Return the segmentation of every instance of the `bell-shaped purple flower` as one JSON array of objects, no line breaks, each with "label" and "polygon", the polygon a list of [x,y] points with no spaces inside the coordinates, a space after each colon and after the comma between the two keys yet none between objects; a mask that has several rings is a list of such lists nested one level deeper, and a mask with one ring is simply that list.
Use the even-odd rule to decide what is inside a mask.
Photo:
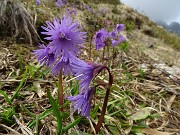
[{"label": "bell-shaped purple flower", "polygon": [[78,114],[80,114],[82,116],[86,116],[88,119],[90,116],[90,109],[93,97],[94,97],[96,90],[96,88],[94,87],[91,88],[90,87],[86,93],[83,92],[75,96],[71,96],[67,97],[67,101],[68,100],[72,102],[72,105],[74,109],[73,109],[74,111],[78,110]]},{"label": "bell-shaped purple flower", "polygon": [[79,81],[80,79],[80,83],[79,88],[80,93],[83,92],[85,92],[85,94],[88,90],[91,82],[96,75],[102,70],[104,66],[100,65],[97,65],[93,63],[88,62],[90,63],[88,63],[84,62],[84,61],[77,58],[75,59],[77,60],[75,60],[71,63],[70,64],[72,72],[74,75],[75,76],[76,76]]},{"label": "bell-shaped purple flower", "polygon": [[40,5],[41,3],[41,1],[40,0],[36,0],[36,5]]},{"label": "bell-shaped purple flower", "polygon": [[119,38],[119,43],[121,43],[125,41],[126,39],[124,36],[120,35]]},{"label": "bell-shaped purple flower", "polygon": [[42,26],[42,28],[47,32],[43,32],[41,33],[49,36],[44,39],[49,40],[52,42],[48,45],[51,46],[53,51],[56,56],[58,55],[58,57],[62,56],[62,54],[67,54],[70,52],[74,55],[80,54],[78,53],[80,52],[79,48],[81,48],[83,43],[84,43],[86,35],[85,36],[86,32],[81,32],[81,29],[78,23],[76,22],[72,22],[72,20],[71,18],[64,15],[64,18],[61,18],[60,22],[59,20],[55,18],[53,22],[54,23],[52,23],[48,21],[46,22],[47,26],[47,27]]},{"label": "bell-shaped purple flower", "polygon": [[112,40],[112,47],[113,47],[119,44],[120,43],[116,40]]},{"label": "bell-shaped purple flower", "polygon": [[124,28],[124,24],[117,24],[116,28],[117,32],[121,32]]},{"label": "bell-shaped purple flower", "polygon": [[110,36],[113,38],[116,38],[117,35],[115,31],[113,30],[114,31],[110,32]]},{"label": "bell-shaped purple flower", "polygon": [[56,5],[60,8],[64,5],[62,1],[63,0],[57,0]]},{"label": "bell-shaped purple flower", "polygon": [[87,6],[87,9],[90,13],[91,9],[91,8],[88,4]]},{"label": "bell-shaped purple flower", "polygon": [[105,42],[106,40],[109,36],[109,34],[106,29],[102,28],[102,29],[95,33],[94,38],[94,43],[96,47],[96,50],[98,50],[104,47],[105,46]]},{"label": "bell-shaped purple flower", "polygon": [[120,33],[124,28],[124,24],[117,24],[116,31],[112,30],[114,31],[110,32],[110,36],[112,47],[114,47],[123,42],[126,40],[125,37],[120,34]]},{"label": "bell-shaped purple flower", "polygon": [[41,64],[47,64],[45,65],[50,67],[55,61],[55,57],[53,52],[52,51],[51,47],[47,46],[43,45],[45,44],[41,44],[39,45],[40,49],[34,50],[33,53],[38,60]]},{"label": "bell-shaped purple flower", "polygon": [[76,58],[74,55],[70,54],[64,54],[51,68],[50,73],[55,76],[55,75],[59,75],[61,70],[63,71],[64,75],[68,75],[71,74],[72,70],[71,69],[70,63],[72,63]]}]

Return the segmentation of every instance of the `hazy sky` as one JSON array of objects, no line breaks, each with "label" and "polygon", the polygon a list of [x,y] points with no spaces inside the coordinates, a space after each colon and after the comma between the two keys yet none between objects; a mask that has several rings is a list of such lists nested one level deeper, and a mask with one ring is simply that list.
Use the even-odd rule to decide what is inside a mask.
[{"label": "hazy sky", "polygon": [[162,20],[168,23],[172,22],[173,21],[178,21],[180,24],[180,0],[119,0],[122,2],[134,8],[148,16],[153,20]]}]

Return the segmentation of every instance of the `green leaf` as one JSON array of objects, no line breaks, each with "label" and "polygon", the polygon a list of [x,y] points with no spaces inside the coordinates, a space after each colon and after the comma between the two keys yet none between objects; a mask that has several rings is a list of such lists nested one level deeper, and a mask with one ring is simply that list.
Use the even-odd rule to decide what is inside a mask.
[{"label": "green leaf", "polygon": [[91,112],[90,116],[93,118],[97,117],[96,116],[100,105],[96,105],[92,112]]},{"label": "green leaf", "polygon": [[36,115],[28,110],[22,103],[20,103],[22,107],[31,117],[36,118]]},{"label": "green leaf", "polygon": [[63,128],[63,133],[67,132],[68,130],[76,125],[80,122],[82,118],[81,117],[77,119],[72,123]]},{"label": "green leaf", "polygon": [[147,118],[150,114],[150,112],[148,108],[144,108],[138,111],[130,117],[132,118],[132,119],[136,121],[137,120],[141,120]]},{"label": "green leaf", "polygon": [[118,110],[108,115],[110,116],[111,117],[112,117],[118,113],[122,111],[123,110]]},{"label": "green leaf", "polygon": [[53,98],[51,95],[50,91],[48,89],[47,93],[49,101],[52,107],[54,113],[57,119],[58,126],[57,133],[57,134],[61,134],[62,130],[62,117],[57,103]]},{"label": "green leaf", "polygon": [[113,135],[119,135],[120,133],[117,127],[113,126],[108,126],[109,129]]},{"label": "green leaf", "polygon": [[127,51],[128,49],[128,42],[124,41],[126,42],[122,42],[120,45],[120,49],[123,51]]},{"label": "green leaf", "polygon": [[12,103],[9,98],[7,94],[2,90],[0,90],[0,94],[3,95],[7,103],[8,102],[10,105]]},{"label": "green leaf", "polygon": [[[38,118],[40,120],[41,120],[49,115],[53,114],[52,113],[52,109],[47,109],[49,110],[46,110],[39,115]],[[34,120],[31,122],[30,122],[28,126],[29,128],[33,127],[36,123],[36,119]]]},{"label": "green leaf", "polygon": [[16,97],[21,89],[25,81],[28,69],[26,66],[26,69],[23,75],[23,77],[20,83],[15,92],[13,96],[11,97],[10,102],[13,102],[14,98],[16,98]]}]

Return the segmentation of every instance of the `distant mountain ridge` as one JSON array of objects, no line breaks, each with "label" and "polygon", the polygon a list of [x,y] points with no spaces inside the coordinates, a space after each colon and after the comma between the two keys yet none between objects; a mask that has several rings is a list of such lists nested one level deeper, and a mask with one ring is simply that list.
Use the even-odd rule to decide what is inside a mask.
[{"label": "distant mountain ridge", "polygon": [[160,25],[166,29],[170,32],[174,33],[180,36],[180,24],[177,22],[173,22],[168,25],[166,22],[162,21],[157,21],[157,24]]}]

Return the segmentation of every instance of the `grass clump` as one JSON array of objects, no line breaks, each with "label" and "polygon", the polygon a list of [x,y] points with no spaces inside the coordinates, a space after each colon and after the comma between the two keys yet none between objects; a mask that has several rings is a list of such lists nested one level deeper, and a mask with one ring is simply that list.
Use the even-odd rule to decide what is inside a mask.
[{"label": "grass clump", "polygon": [[37,42],[38,40],[38,35],[36,31],[33,18],[30,13],[19,0],[1,0],[0,3],[0,26],[1,32],[0,36],[3,37],[9,37],[13,40],[17,41],[18,43],[23,42],[27,42],[31,44],[33,44],[33,42]]}]

